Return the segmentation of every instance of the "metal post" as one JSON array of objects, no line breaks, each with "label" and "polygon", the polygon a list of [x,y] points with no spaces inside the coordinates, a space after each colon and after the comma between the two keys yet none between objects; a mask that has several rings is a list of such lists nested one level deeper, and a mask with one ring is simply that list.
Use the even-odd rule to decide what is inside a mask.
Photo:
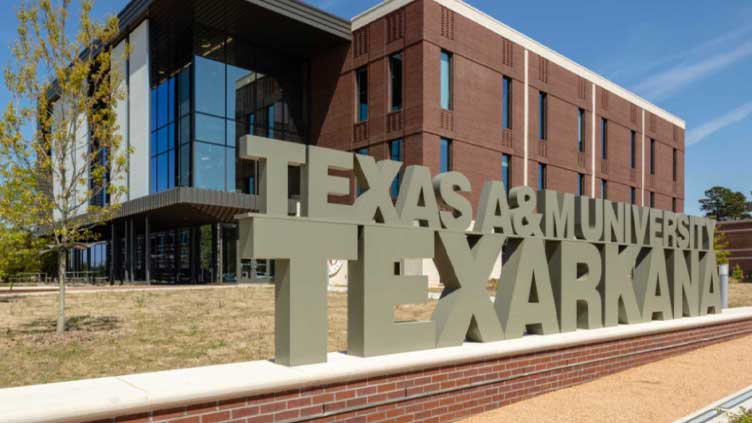
[{"label": "metal post", "polygon": [[719,267],[720,278],[721,308],[722,310],[728,308],[728,298],[729,276],[729,264],[721,264]]},{"label": "metal post", "polygon": [[147,284],[151,284],[151,276],[150,272],[151,268],[151,248],[150,235],[151,231],[150,224],[150,220],[149,216],[145,216],[145,228],[144,243],[145,241],[144,250],[144,259],[145,281]]},{"label": "metal post", "polygon": [[216,225],[217,241],[216,268],[217,270],[216,283],[224,283],[223,272],[223,242],[222,225],[223,224],[219,223]]}]

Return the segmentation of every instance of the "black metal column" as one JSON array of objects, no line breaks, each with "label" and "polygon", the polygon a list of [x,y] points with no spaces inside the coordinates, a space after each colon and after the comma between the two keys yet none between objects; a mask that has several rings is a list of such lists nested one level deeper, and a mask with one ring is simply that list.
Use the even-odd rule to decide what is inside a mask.
[{"label": "black metal column", "polygon": [[145,219],[144,251],[144,262],[145,280],[147,284],[151,284],[151,242],[150,237],[151,233],[150,222],[149,216],[146,216]]}]

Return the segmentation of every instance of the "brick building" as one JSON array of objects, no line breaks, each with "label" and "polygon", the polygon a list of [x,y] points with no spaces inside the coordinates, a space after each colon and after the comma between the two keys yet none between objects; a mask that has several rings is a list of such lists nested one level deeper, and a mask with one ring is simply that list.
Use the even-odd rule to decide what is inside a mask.
[{"label": "brick building", "polygon": [[742,268],[747,278],[752,278],[752,220],[742,220],[736,221],[719,222],[717,230],[724,233],[729,244],[728,249],[730,253],[729,262],[731,273],[735,269],[737,265]]},{"label": "brick building", "polygon": [[[101,273],[111,279],[196,282],[258,280],[270,277],[273,262],[236,262],[237,213],[256,210],[259,174],[255,163],[237,158],[239,138],[248,134],[351,151],[430,167],[434,173],[455,169],[469,176],[476,201],[484,180],[503,180],[509,186],[526,185],[683,212],[685,122],[459,0],[387,0],[349,21],[293,0],[264,1],[246,0],[132,0],[120,14],[122,33],[114,52],[129,52],[123,71],[129,91],[118,116],[126,143],[132,152],[127,177],[129,191],[115,219],[102,229],[102,242],[88,251],[71,252],[71,268]],[[291,211],[299,191],[298,173],[291,168]]]}]

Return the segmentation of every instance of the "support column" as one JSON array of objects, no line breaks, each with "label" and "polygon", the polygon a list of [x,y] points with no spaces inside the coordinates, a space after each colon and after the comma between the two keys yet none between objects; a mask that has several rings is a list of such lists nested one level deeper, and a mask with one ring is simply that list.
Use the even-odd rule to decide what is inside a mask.
[{"label": "support column", "polygon": [[116,277],[116,261],[118,256],[116,246],[117,246],[116,233],[116,226],[113,221],[110,225],[110,244],[109,279],[110,285],[113,285]]},{"label": "support column", "polygon": [[218,223],[216,226],[216,238],[217,242],[216,246],[217,250],[216,259],[216,271],[217,275],[215,279],[217,283],[224,283],[223,272],[223,236],[222,223]]},{"label": "support column", "polygon": [[135,283],[135,273],[134,275],[135,268],[134,264],[135,248],[135,236],[134,221],[131,219],[129,222],[129,248],[128,252],[129,258],[128,262],[129,266],[129,283]]},{"label": "support column", "polygon": [[123,276],[121,279],[121,285],[128,282],[130,279],[130,265],[131,257],[129,253],[130,251],[130,238],[129,221],[125,219],[123,223],[124,227],[124,238],[123,247],[125,252],[123,266]]},{"label": "support column", "polygon": [[150,236],[151,232],[150,225],[150,219],[148,215],[145,218],[144,243],[145,241],[144,250],[144,259],[145,281],[147,284],[151,284],[151,247]]}]

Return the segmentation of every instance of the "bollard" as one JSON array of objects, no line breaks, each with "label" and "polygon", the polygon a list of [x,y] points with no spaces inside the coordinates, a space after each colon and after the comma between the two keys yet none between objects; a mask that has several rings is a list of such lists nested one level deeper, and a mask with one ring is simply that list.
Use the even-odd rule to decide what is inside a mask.
[{"label": "bollard", "polygon": [[728,296],[729,274],[729,264],[721,264],[719,267],[720,278],[721,304],[721,309],[728,309]]}]

